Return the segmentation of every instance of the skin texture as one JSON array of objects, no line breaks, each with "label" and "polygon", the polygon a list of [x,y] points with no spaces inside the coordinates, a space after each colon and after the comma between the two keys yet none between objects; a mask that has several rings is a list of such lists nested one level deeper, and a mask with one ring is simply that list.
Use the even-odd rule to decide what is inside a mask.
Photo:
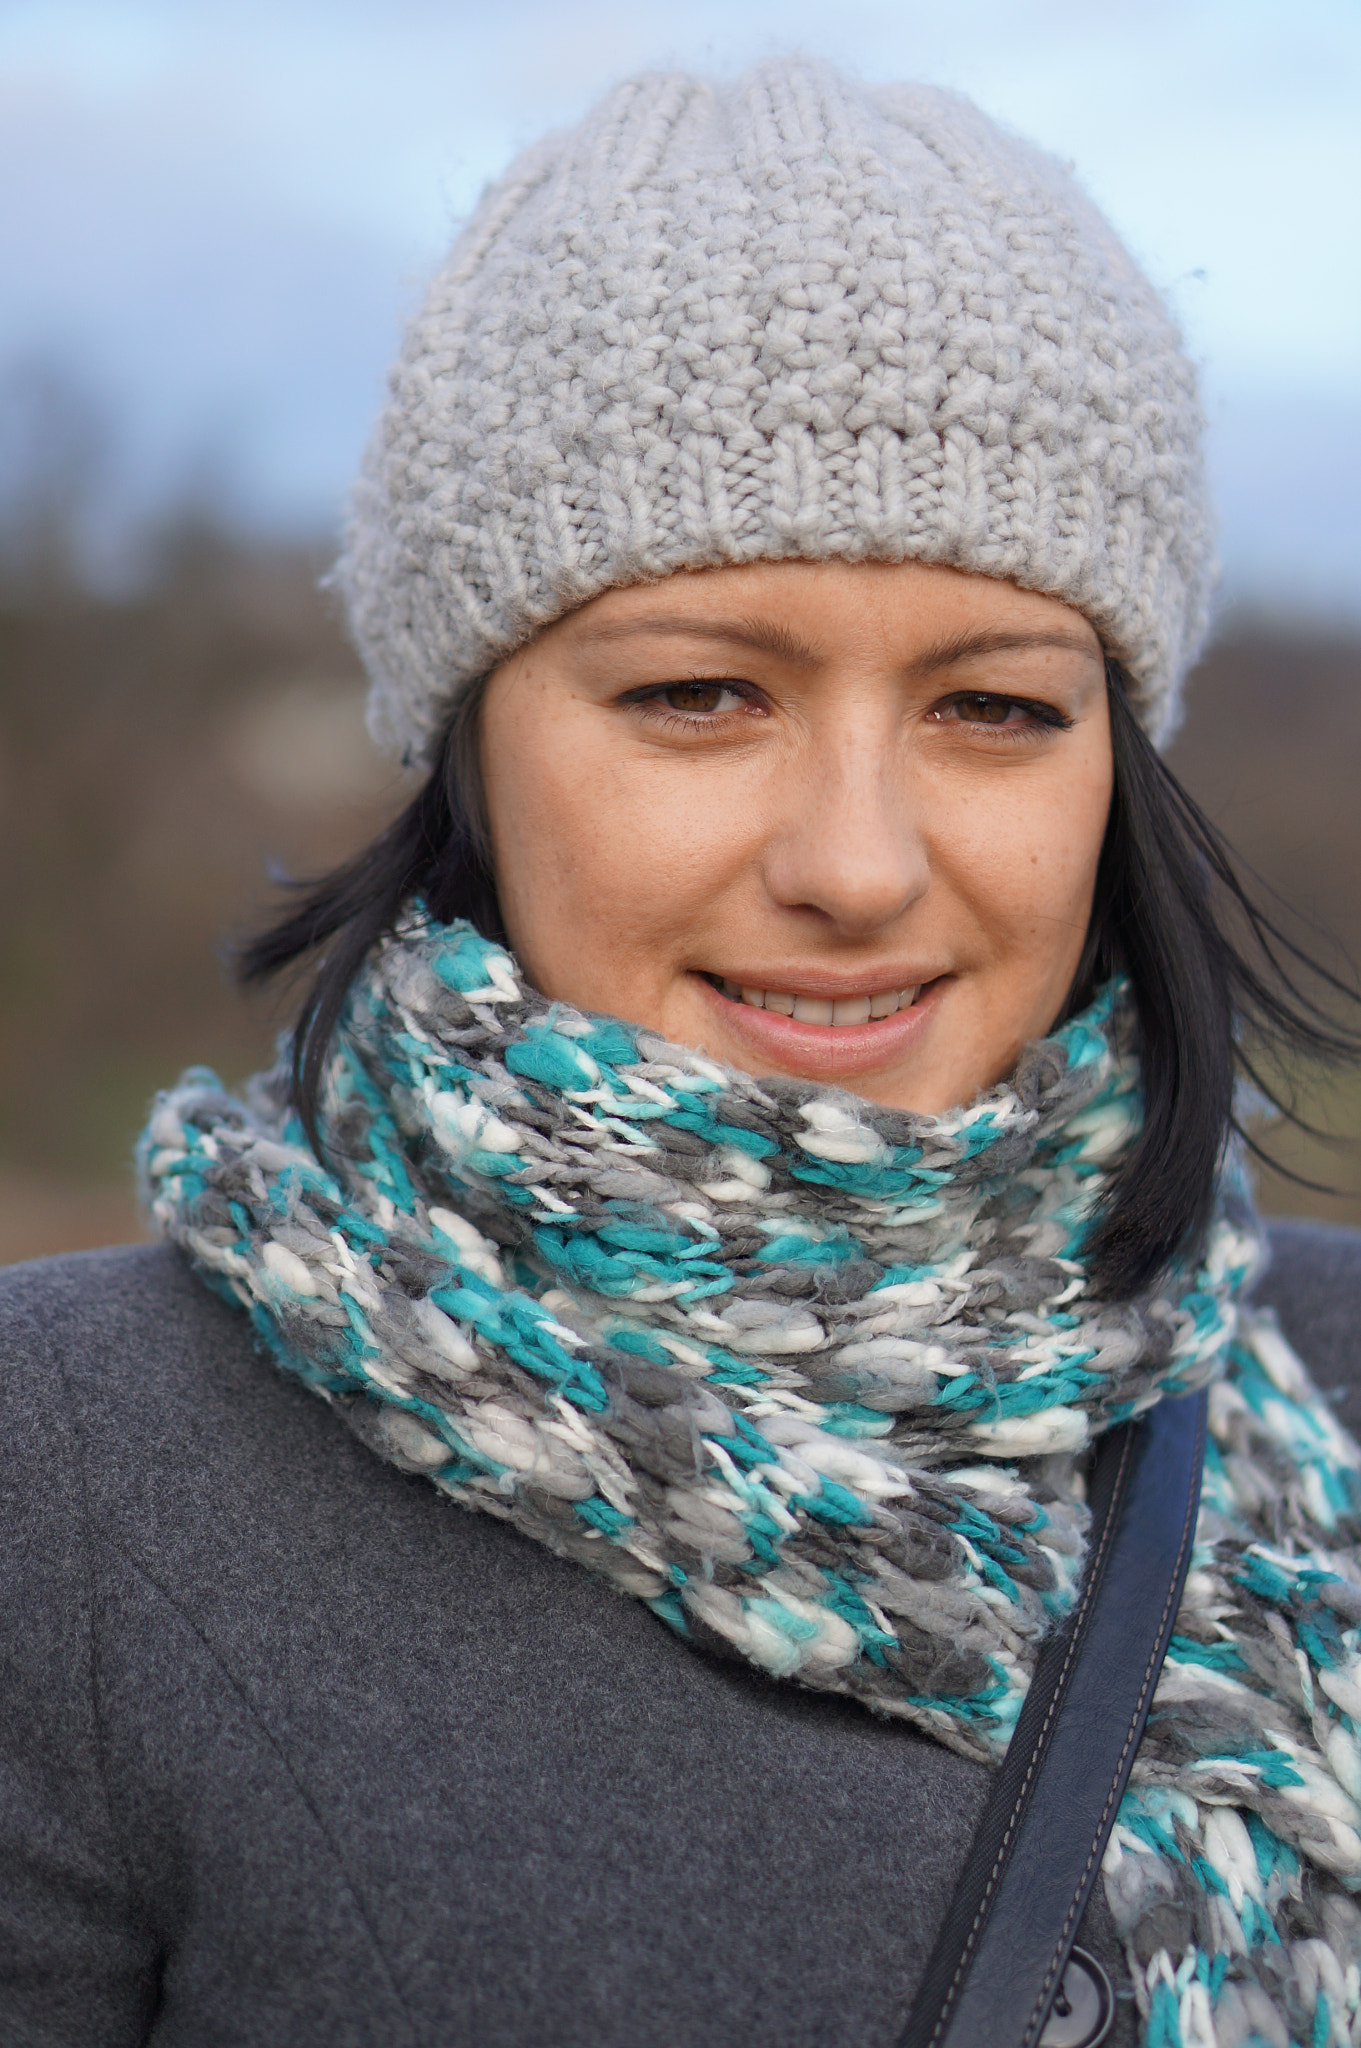
[{"label": "skin texture", "polygon": [[[489,681],[481,725],[484,787],[498,893],[511,945],[532,982],[546,994],[651,1027],[743,1070],[835,1082],[882,1104],[935,1113],[968,1101],[1011,1071],[1020,1048],[1058,1020],[1082,952],[1112,788],[1111,750],[1102,650],[1092,625],[1064,603],[994,579],[927,565],[786,562],[720,567],[609,591],[556,622],[499,666]],[[921,986],[912,1008],[856,1028],[803,1023],[731,1000],[713,982],[835,1000]]]}]

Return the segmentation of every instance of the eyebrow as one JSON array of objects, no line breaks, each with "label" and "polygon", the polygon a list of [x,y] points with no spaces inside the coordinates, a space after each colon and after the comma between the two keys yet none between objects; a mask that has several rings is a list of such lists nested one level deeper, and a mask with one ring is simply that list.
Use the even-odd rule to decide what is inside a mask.
[{"label": "eyebrow", "polygon": [[983,630],[959,633],[928,648],[910,664],[914,673],[926,675],[970,658],[1017,650],[1047,648],[1081,655],[1098,662],[1104,659],[1102,649],[1074,632],[1053,628],[1034,630]]},{"label": "eyebrow", "polygon": [[[640,634],[692,638],[748,647],[804,668],[818,667],[825,658],[825,654],[781,622],[742,617],[725,620],[703,620],[680,614],[662,614],[643,619],[582,627],[581,638],[588,646],[630,638]],[[909,673],[925,677],[968,659],[1012,651],[1049,648],[1102,661],[1102,651],[1074,633],[1055,628],[1031,630],[981,629],[957,633],[930,646],[908,664]]]},{"label": "eyebrow", "polygon": [[821,652],[779,622],[748,618],[725,620],[702,620],[679,614],[653,616],[646,619],[582,627],[580,638],[588,645],[628,638],[640,634],[696,638],[746,646],[803,667],[816,666],[825,658]]}]

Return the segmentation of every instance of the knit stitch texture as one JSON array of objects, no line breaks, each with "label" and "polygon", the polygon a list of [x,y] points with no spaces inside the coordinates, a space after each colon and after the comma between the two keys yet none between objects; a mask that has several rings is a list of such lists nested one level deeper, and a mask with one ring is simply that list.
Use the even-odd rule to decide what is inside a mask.
[{"label": "knit stitch texture", "polygon": [[419,756],[458,694],[541,626],[607,588],[701,566],[780,559],[918,560],[987,573],[1056,596],[1084,612],[1131,675],[1137,710],[1156,739],[1173,726],[1182,679],[1204,638],[1212,564],[1195,379],[1166,306],[1064,169],[951,93],[916,85],[863,85],[809,60],[781,59],[725,86],[684,75],[644,75],[616,88],[576,130],[542,140],[485,193],[410,327],[356,495],[338,578],[371,679],[374,736]]},{"label": "knit stitch texture", "polygon": [[510,956],[463,925],[440,927],[418,913],[381,948],[355,989],[324,1078],[325,1165],[307,1147],[280,1068],[235,1102],[201,1069],[159,1101],[142,1149],[154,1217],[224,1295],[245,1307],[281,1364],[339,1407],[378,1453],[602,1573],[688,1637],[910,1721],[984,1762],[1003,1755],[1042,1637],[1073,1602],[1086,1534],[1080,1456],[1094,1434],[1166,1395],[1211,1382],[1211,1433],[1196,1549],[1173,1644],[1104,1868],[1151,2047],[1237,2048],[1253,2040],[1356,2048],[1361,2028],[1361,1759],[1361,1453],[1330,1416],[1269,1314],[1240,1311],[1237,1298],[1257,1259],[1257,1229],[1231,1165],[1201,1262],[1134,1303],[1092,1296],[1081,1256],[1086,1220],[1139,1125],[1138,1075],[1127,1002],[1114,987],[1056,1035],[1027,1048],[1011,1081],[946,1117],[916,1117],[808,1083],[757,1081],[617,1020],[588,1017],[526,989]]}]

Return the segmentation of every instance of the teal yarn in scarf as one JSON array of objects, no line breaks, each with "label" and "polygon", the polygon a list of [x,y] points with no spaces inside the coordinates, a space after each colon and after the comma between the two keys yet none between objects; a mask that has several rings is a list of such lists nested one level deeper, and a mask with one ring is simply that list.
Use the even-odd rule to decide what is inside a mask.
[{"label": "teal yarn in scarf", "polygon": [[1151,2048],[1361,2044],[1361,1662],[1361,1460],[1270,1317],[1239,1300],[1260,1259],[1260,1233],[1232,1160],[1200,1260],[1137,1301],[1105,1302],[1090,1293],[1082,1253],[1087,1220],[1139,1126],[1138,1074],[1129,1005],[1117,987],[1022,1056],[1011,1079],[948,1116],[911,1116],[808,1082],[755,1080],[635,1026],[548,1002],[523,983],[512,957],[465,925],[439,926],[417,911],[370,959],[330,1049],[322,1090],[323,1162],[290,1109],[285,1065],[232,1098],[202,1069],[159,1098],[139,1153],[151,1214],[218,1291],[244,1309],[277,1362],[335,1405],[377,1453],[608,1577],[693,1641],[742,1655],[774,1675],[850,1695],[989,1763],[1004,1753],[1041,1639],[1072,1602],[1084,1548],[1083,1454],[1095,1435],[1168,1394],[1211,1384],[1211,1435],[1196,1552],[1171,1651],[1104,1869]]}]

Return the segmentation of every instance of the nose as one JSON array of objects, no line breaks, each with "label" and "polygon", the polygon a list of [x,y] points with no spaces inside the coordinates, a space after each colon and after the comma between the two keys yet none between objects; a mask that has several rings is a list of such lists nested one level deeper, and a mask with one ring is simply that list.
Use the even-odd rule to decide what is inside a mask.
[{"label": "nose", "polygon": [[884,931],[927,893],[931,880],[928,848],[902,756],[888,733],[844,733],[830,740],[825,735],[794,763],[778,829],[767,843],[764,862],[766,887],[780,907],[811,914],[841,937],[862,939]]}]

